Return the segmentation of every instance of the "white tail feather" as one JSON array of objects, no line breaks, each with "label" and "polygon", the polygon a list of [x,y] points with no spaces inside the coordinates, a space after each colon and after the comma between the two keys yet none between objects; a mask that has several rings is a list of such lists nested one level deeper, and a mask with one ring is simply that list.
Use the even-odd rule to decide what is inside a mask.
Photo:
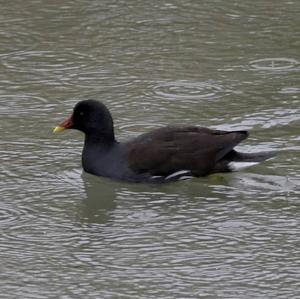
[{"label": "white tail feather", "polygon": [[259,164],[259,162],[230,162],[228,165],[229,169],[232,171],[236,171],[246,168]]}]

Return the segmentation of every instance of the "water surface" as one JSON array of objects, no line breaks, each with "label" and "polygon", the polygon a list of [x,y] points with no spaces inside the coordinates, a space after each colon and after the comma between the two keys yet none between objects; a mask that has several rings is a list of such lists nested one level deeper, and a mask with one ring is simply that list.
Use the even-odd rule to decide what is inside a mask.
[{"label": "water surface", "polygon": [[[0,278],[1,298],[300,298],[299,206],[300,184],[299,124],[300,118],[299,53],[300,3],[296,1],[246,1],[229,3],[222,1],[58,1],[7,1],[1,5],[0,22],[0,126],[1,130],[0,215]],[[116,182],[82,173],[80,162],[83,136],[77,131],[52,136],[52,128],[67,116],[76,102],[86,98],[103,100],[113,112],[118,139],[125,140],[148,130],[168,124],[194,124],[228,130],[250,129],[252,135],[239,148],[245,151],[278,150],[277,158],[238,173],[223,174],[160,186],[139,185]]]}]

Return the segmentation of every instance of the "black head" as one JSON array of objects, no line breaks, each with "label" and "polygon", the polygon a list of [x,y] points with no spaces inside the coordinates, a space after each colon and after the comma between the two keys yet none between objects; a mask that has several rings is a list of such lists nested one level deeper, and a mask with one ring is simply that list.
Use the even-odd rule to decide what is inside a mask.
[{"label": "black head", "polygon": [[[113,121],[112,117],[109,111],[106,106],[102,103],[98,101],[92,100],[84,100],[77,103],[74,108],[71,116],[64,122],[57,127],[54,131],[59,131],[65,129],[76,129],[85,133],[87,137],[97,137],[100,139],[115,140],[114,136]],[[60,127],[62,129],[56,129]]]}]

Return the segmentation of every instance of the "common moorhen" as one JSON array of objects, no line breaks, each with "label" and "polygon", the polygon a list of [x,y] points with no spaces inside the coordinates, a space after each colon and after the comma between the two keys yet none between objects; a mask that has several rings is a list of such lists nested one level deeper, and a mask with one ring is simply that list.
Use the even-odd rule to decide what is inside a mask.
[{"label": "common moorhen", "polygon": [[93,100],[84,100],[77,103],[71,116],[53,130],[58,132],[68,129],[77,129],[85,134],[84,148],[82,154],[82,164],[85,171],[95,175],[121,180],[135,182],[167,182],[203,176],[218,172],[227,172],[236,170],[238,166],[251,166],[274,156],[274,152],[245,153],[237,152],[234,147],[249,136],[247,131],[224,131],[194,126],[166,126],[141,135],[129,141],[121,143],[115,139],[112,115],[103,103]]}]

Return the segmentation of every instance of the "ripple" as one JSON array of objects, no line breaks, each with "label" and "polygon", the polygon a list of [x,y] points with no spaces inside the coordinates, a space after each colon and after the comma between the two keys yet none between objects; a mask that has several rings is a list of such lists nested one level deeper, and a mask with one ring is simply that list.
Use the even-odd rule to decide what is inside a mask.
[{"label": "ripple", "polygon": [[[295,179],[289,179],[288,177],[275,175],[263,175],[247,173],[246,175],[240,176],[238,181],[236,181],[237,185],[238,186],[236,190],[242,190],[242,193],[251,195],[256,193],[256,192],[264,190],[264,194],[268,195],[279,194],[293,194],[291,193],[298,194],[299,192],[299,182]],[[243,187],[243,189],[240,188]]]},{"label": "ripple", "polygon": [[248,114],[246,119],[244,115],[232,119],[235,124],[227,124],[217,125],[213,127],[221,130],[236,130],[241,128],[248,129],[252,129],[256,126],[260,126],[263,128],[271,128],[290,125],[294,122],[298,122],[300,118],[300,109],[297,107],[293,108],[291,103],[289,108],[282,107],[267,109],[260,111]]},{"label": "ripple", "polygon": [[[22,193],[13,181],[8,181],[5,185],[1,185],[1,191],[0,214],[0,226],[2,230],[2,237],[6,230],[10,235],[14,229],[14,227],[26,225],[28,223],[33,219],[35,212],[35,208],[29,205],[23,203],[24,197]],[[17,191],[12,198],[11,193]]]},{"label": "ripple", "polygon": [[[24,246],[24,251],[28,250],[31,254],[34,249],[31,247],[35,247],[34,251],[39,251],[43,252],[46,246],[53,251],[64,251],[64,249],[55,247],[54,242],[72,242],[75,234],[70,227],[62,224],[60,225],[57,224],[53,225],[51,229],[44,222],[37,219],[29,223],[14,225],[10,231],[6,230],[2,236],[6,241],[8,245],[4,247],[9,248],[12,243],[19,246],[20,245]],[[49,244],[49,239],[52,239],[53,243]],[[29,245],[26,250],[25,244]]]},{"label": "ripple", "polygon": [[[48,181],[47,188],[50,189],[53,198],[50,204],[47,198],[46,186],[38,181],[33,181],[27,184],[26,191],[19,191],[12,203],[1,203],[0,216],[0,225],[2,229],[2,240],[5,240],[2,247],[11,252],[19,246],[23,247],[22,252],[27,251],[44,251],[47,245],[47,250],[63,250],[61,249],[55,249],[55,242],[61,241],[72,242],[76,228],[72,227],[66,211],[66,207],[69,203],[62,193],[61,188],[58,184],[52,185],[50,180]],[[10,200],[11,190],[7,190],[4,200]],[[70,197],[74,196],[75,190],[70,187],[68,193]],[[61,217],[62,209],[64,217]],[[74,204],[70,210],[74,209]]]},{"label": "ripple", "polygon": [[[74,51],[70,52],[52,51],[37,51],[27,50],[25,51],[17,51],[5,54],[0,56],[2,64],[7,70],[8,73],[14,74],[13,80],[7,80],[4,76],[2,80],[6,80],[7,86],[10,90],[15,90],[19,88],[25,89],[29,86],[31,87],[29,92],[32,92],[33,84],[35,87],[35,91],[46,85],[60,89],[64,89],[75,84],[73,82],[73,77],[89,68],[93,68],[95,64],[95,58],[89,55],[88,55]],[[104,74],[107,70],[103,70]]]},{"label": "ripple", "polygon": [[101,89],[110,88],[115,87],[113,88],[130,86],[135,78],[134,76],[118,76],[115,81],[111,79],[115,76],[111,70],[106,69],[102,66],[100,70],[96,69],[92,66],[90,71],[86,71],[78,72],[72,74],[69,79],[72,80],[72,84],[76,85],[78,87],[97,87],[101,86]]},{"label": "ripple", "polygon": [[300,92],[300,88],[294,87],[286,87],[282,88],[279,92],[279,93],[284,94],[299,94]]},{"label": "ripple", "polygon": [[266,58],[262,59],[254,60],[250,62],[250,66],[254,69],[260,70],[275,71],[288,70],[296,68],[299,64],[299,63],[300,62],[295,59],[289,58]]},{"label": "ripple", "polygon": [[42,72],[54,70],[56,71],[77,70],[86,66],[86,61],[91,59],[91,57],[87,55],[77,52],[72,52],[62,53],[55,51],[17,51],[15,52],[1,55],[3,61],[3,65],[10,69],[18,70],[24,72],[32,71],[36,73],[37,72]]},{"label": "ripple", "polygon": [[[42,112],[49,112],[49,105],[46,99],[42,97],[34,95],[30,95],[26,94],[21,95],[13,94],[15,95],[8,94],[0,95],[0,101],[3,103],[1,107],[1,115],[5,115],[13,118],[15,117],[19,119],[20,115],[29,114],[34,117],[37,111]],[[55,106],[52,103],[51,106]]]},{"label": "ripple", "polygon": [[220,96],[219,94],[225,90],[221,85],[215,83],[207,82],[193,82],[182,80],[178,81],[174,81],[170,82],[162,83],[155,87],[154,86],[154,91],[156,95],[169,99],[186,100],[194,101],[198,100],[207,99],[212,99],[216,98]]},{"label": "ripple", "polygon": [[60,173],[56,175],[56,179],[57,179],[60,181],[62,185],[67,184],[75,186],[82,190],[83,190],[83,181],[82,176],[83,170],[81,169],[71,169],[73,170],[69,170],[63,171]]},{"label": "ripple", "polygon": [[10,226],[14,223],[18,222],[18,221],[23,214],[24,213],[20,210],[19,209],[17,210],[12,207],[8,206],[3,206],[1,203],[0,216],[0,225],[3,229],[4,226]]},{"label": "ripple", "polygon": [[30,48],[31,46],[39,43],[41,39],[41,34],[36,31],[37,30],[32,30],[29,32],[23,30],[24,22],[27,22],[23,19],[18,19],[11,20],[7,19],[1,22],[1,40],[0,59],[8,55],[7,51],[8,52],[15,52],[16,48],[22,47],[23,48]]}]

